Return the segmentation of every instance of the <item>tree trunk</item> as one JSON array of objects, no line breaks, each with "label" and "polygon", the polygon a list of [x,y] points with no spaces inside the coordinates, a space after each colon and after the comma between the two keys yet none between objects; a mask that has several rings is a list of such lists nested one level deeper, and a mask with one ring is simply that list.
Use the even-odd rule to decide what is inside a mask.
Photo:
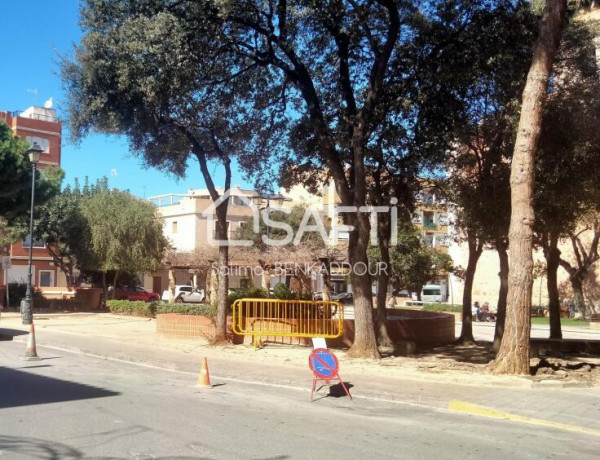
[{"label": "tree trunk", "polygon": [[468,262],[465,274],[464,290],[463,295],[462,322],[461,333],[457,342],[460,344],[475,344],[472,328],[472,289],[478,261],[482,253],[483,245],[477,241],[475,237],[468,235],[468,241],[469,253]]},{"label": "tree trunk", "polygon": [[258,260],[259,265],[261,268],[261,288],[265,293],[267,297],[270,297],[270,277],[269,270],[267,266],[267,263],[263,260]]},{"label": "tree trunk", "polygon": [[587,311],[585,299],[583,292],[583,284],[580,277],[575,276],[570,278],[571,285],[573,290],[575,301],[575,308],[582,313],[583,318],[585,319],[589,318],[589,312]]},{"label": "tree trunk", "polygon": [[534,215],[533,208],[534,160],[539,141],[544,103],[547,95],[547,88],[555,55],[559,47],[566,10],[566,0],[547,0],[545,6],[535,47],[533,59],[523,93],[521,112],[511,167],[511,217],[509,231],[509,266],[509,287],[507,299],[507,314],[504,335],[492,371],[497,374],[529,374],[529,362],[530,356],[531,301],[533,282],[532,268],[533,232]]},{"label": "tree trunk", "polygon": [[596,218],[592,227],[594,234],[592,241],[588,249],[584,248],[580,235],[590,228],[584,229],[577,234],[571,233],[570,238],[577,265],[573,266],[568,262],[561,258],[559,263],[569,274],[569,279],[571,283],[574,294],[576,307],[582,314],[587,319],[591,311],[588,311],[583,291],[583,283],[588,277],[592,267],[600,257],[598,251],[598,247],[600,240],[600,224]]},{"label": "tree trunk", "polygon": [[212,302],[212,279],[214,268],[213,270],[212,262],[211,262],[208,269],[206,274],[205,285],[205,302],[210,305]]},{"label": "tree trunk", "polygon": [[497,243],[496,246],[499,258],[500,272],[499,271],[500,282],[499,295],[497,307],[496,324],[493,346],[493,350],[497,352],[499,349],[501,341],[503,336],[506,317],[506,308],[508,289],[509,262],[506,243]]},{"label": "tree trunk", "polygon": [[169,268],[168,272],[169,282],[169,298],[168,302],[169,304],[173,304],[175,299],[175,291],[176,281],[175,277],[174,270],[173,268]]},{"label": "tree trunk", "polygon": [[116,293],[118,276],[119,272],[120,271],[116,270],[115,271],[113,279],[113,283],[112,298],[114,301]]},{"label": "tree trunk", "polygon": [[[185,133],[192,144],[194,152],[199,162],[201,172],[212,200],[216,205],[215,213],[217,218],[216,228],[217,238],[220,242],[218,260],[218,288],[216,298],[218,299],[214,343],[221,343],[227,341],[227,319],[228,307],[229,266],[228,233],[227,213],[229,198],[220,196],[208,168],[208,162],[206,154],[202,146],[195,137],[186,131]],[[225,171],[224,194],[230,193],[231,185],[231,161],[228,155],[222,151],[217,139],[213,138],[213,143],[223,164]]]},{"label": "tree trunk", "polygon": [[106,274],[106,271],[103,271],[102,274],[102,281],[103,295],[105,304],[108,299],[107,296]]},{"label": "tree trunk", "polygon": [[389,253],[390,233],[389,231],[390,223],[386,216],[379,216],[378,231],[379,248],[381,253],[381,266],[386,268],[378,272],[377,287],[377,337],[379,347],[384,347],[389,348],[393,347],[393,343],[389,335],[386,322],[387,318],[386,303],[389,280],[390,254]]},{"label": "tree trunk", "polygon": [[211,300],[211,304],[218,306],[218,268],[212,268],[210,272],[210,280]]},{"label": "tree trunk", "polygon": [[289,289],[291,288],[291,276],[287,269],[285,271],[284,278],[284,282],[285,286]]},{"label": "tree trunk", "polygon": [[216,233],[217,239],[221,241],[218,252],[218,264],[217,273],[218,285],[216,290],[217,308],[214,342],[215,344],[227,341],[227,323],[228,301],[229,273],[229,248],[227,244],[223,242],[228,240],[227,215],[227,207],[228,199],[220,204],[216,209],[217,220],[216,229]]},{"label": "tree trunk", "polygon": [[[217,291],[218,304],[215,329],[216,328],[214,340],[215,343],[223,342],[227,340],[227,324],[228,302],[229,275],[228,258],[228,253],[229,247],[225,245],[221,245],[219,248],[219,256],[218,261],[219,265],[218,278],[218,293]],[[219,239],[223,239],[223,236],[219,234]],[[225,229],[225,239],[227,236],[225,227]]]},{"label": "tree trunk", "polygon": [[371,281],[368,269],[367,249],[370,234],[368,217],[360,212],[349,218],[351,225],[355,225],[355,230],[350,232],[348,253],[350,265],[350,276],[353,290],[355,325],[355,333],[354,342],[348,351],[348,355],[354,357],[380,359],[381,357],[378,350],[373,318],[372,297]]},{"label": "tree trunk", "polygon": [[544,246],[544,254],[546,261],[547,268],[546,273],[549,302],[550,336],[551,339],[562,339],[561,323],[560,316],[560,303],[557,277],[560,260],[560,256],[561,252],[558,248],[558,235],[551,234],[547,242]]},{"label": "tree trunk", "polygon": [[[323,284],[322,289],[322,301],[331,301],[330,273],[330,265],[331,261],[328,257],[327,260],[321,259],[321,272]],[[326,267],[323,269],[323,265]]]}]

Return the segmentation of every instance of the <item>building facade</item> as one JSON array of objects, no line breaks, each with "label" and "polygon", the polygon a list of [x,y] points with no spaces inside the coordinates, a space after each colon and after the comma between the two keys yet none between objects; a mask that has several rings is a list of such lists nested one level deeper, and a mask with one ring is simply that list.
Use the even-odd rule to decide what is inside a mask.
[{"label": "building facade", "polygon": [[[163,220],[164,235],[169,239],[173,251],[180,253],[191,253],[210,249],[216,239],[216,207],[207,189],[193,189],[184,194],[170,194],[151,197],[147,199],[156,206],[158,214]],[[251,225],[259,216],[260,210],[269,207],[293,207],[292,199],[280,194],[262,195],[253,190],[246,190],[234,185],[230,190],[227,215],[228,231],[228,238],[232,240],[243,225]],[[144,277],[144,288],[159,293],[165,291],[169,284],[168,270],[165,268]],[[177,284],[190,284],[196,272],[193,268],[178,267],[173,271]],[[230,276],[230,288],[239,288],[246,278],[242,276]],[[251,280],[254,284],[260,286],[262,278],[258,275]],[[201,276],[197,282],[202,288],[205,281]],[[223,195],[223,189],[217,189],[219,194]],[[280,281],[272,279],[273,284]]]},{"label": "building facade", "polygon": [[[0,120],[7,124],[12,130],[15,135],[25,140],[30,144],[37,142],[43,150],[38,166],[40,170],[51,166],[60,167],[61,161],[61,149],[62,127],[61,121],[57,118],[55,109],[50,108],[33,106],[21,112],[14,112],[0,111]],[[51,257],[43,243],[35,241],[31,242],[29,238],[2,248],[2,255],[10,259],[10,268],[0,270],[0,282],[4,284],[11,282],[26,282],[27,278],[29,246],[33,244],[32,284],[36,286],[47,287],[66,285],[66,281],[61,271],[54,266]]]}]

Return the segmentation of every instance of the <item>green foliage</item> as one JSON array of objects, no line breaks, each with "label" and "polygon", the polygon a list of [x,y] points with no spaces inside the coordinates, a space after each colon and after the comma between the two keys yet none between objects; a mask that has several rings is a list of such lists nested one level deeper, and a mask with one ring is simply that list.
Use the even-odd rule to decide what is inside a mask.
[{"label": "green foliage", "polygon": [[145,302],[139,301],[117,300],[106,300],[106,305],[110,312],[114,314],[135,316],[152,318],[155,317],[159,302]]},{"label": "green foliage", "polygon": [[594,35],[590,30],[592,23],[572,21],[565,30],[554,68],[553,89],[545,103],[539,150],[536,160],[534,205],[536,221],[535,228],[539,236],[546,232],[564,236],[578,227],[586,216],[600,213],[600,124],[600,88],[594,55]]},{"label": "green foliage", "polygon": [[234,289],[228,296],[228,302],[231,306],[236,300],[244,298],[268,298],[267,293],[261,288],[253,286],[243,289]]},{"label": "green foliage", "polygon": [[[40,290],[34,288],[33,293],[33,304],[34,308],[43,308],[64,310],[71,311],[80,311],[88,308],[88,306],[82,303],[77,299],[73,298],[67,299],[51,299],[45,298]],[[7,285],[10,303],[7,305],[10,307],[19,307],[21,300],[25,297],[27,285],[26,283],[20,283],[12,282]]]},{"label": "green foliage", "polygon": [[422,307],[424,311],[443,312],[451,312],[458,313],[462,312],[462,305],[455,305],[439,303],[433,304],[426,304]]},{"label": "green foliage", "polygon": [[166,304],[162,303],[157,307],[156,314],[168,314],[166,313],[176,314],[195,315],[211,317],[215,317],[217,312],[216,306],[205,304]]},{"label": "green foliage", "polygon": [[[0,215],[10,223],[19,218],[27,218],[30,210],[32,170],[31,164],[25,152],[29,146],[25,141],[13,135],[12,131],[4,122],[0,121],[0,172]],[[60,190],[60,184],[64,175],[61,169],[53,168],[47,168],[42,171],[38,170],[36,174],[36,204],[40,205],[47,201]]]},{"label": "green foliage", "polygon": [[[253,246],[261,251],[265,251],[268,247],[263,240],[263,236],[267,236],[272,240],[284,240],[290,233],[293,239],[298,235],[298,231],[304,218],[308,215],[306,206],[296,205],[286,212],[279,210],[273,211],[269,213],[269,220],[271,221],[268,226],[265,222],[261,213],[259,221],[259,232],[255,233],[252,226],[253,218],[248,219],[246,225],[240,227],[236,234],[235,239],[241,239],[253,241]],[[303,247],[315,251],[322,249],[326,246],[319,232],[312,231],[303,233],[300,243]],[[305,224],[312,226],[316,225],[315,219],[312,215]],[[293,240],[282,247],[294,249]],[[330,230],[330,225],[323,223],[325,233],[328,234]],[[277,203],[271,202],[270,206],[275,207]],[[276,221],[274,226],[272,221]],[[285,225],[286,229],[281,228]]]},{"label": "green foliage", "polygon": [[[409,222],[399,222],[398,231],[398,245],[390,247],[390,273],[392,285],[398,288],[406,289],[412,292],[420,292],[423,285],[432,279],[447,274],[453,270],[453,261],[448,254],[426,247],[423,243],[417,229]],[[369,259],[371,263],[378,262],[380,258],[379,248],[372,246],[369,250]]]},{"label": "green foliage", "polygon": [[11,282],[7,284],[7,288],[9,292],[8,295],[10,301],[9,306],[11,307],[15,306],[19,306],[21,299],[25,297],[26,289],[28,284],[24,283]]},{"label": "green foliage", "polygon": [[216,316],[216,308],[206,304],[167,304],[160,302],[150,302],[119,300],[108,300],[106,304],[111,313],[115,314],[154,318],[158,314],[176,314],[195,315],[211,317]]},{"label": "green foliage", "polygon": [[284,300],[293,300],[297,299],[297,295],[290,290],[285,284],[281,283],[277,283],[273,289],[273,295],[272,297],[277,299]]},{"label": "green foliage", "polygon": [[[568,318],[560,318],[561,326],[572,327],[582,327],[586,328],[589,327],[590,322],[582,319]],[[531,317],[531,323],[534,324],[549,325],[549,318],[545,317]]]},{"label": "green foliage", "polygon": [[[511,209],[509,184],[511,161],[520,109],[520,100],[531,59],[532,49],[538,24],[528,5],[520,1],[514,10],[508,9],[502,12],[496,24],[489,22],[489,32],[495,37],[474,52],[482,52],[486,49],[494,57],[475,70],[476,77],[462,101],[468,108],[467,116],[463,123],[456,124],[453,128],[455,147],[446,164],[450,172],[447,182],[448,197],[455,207],[455,228],[463,239],[468,236],[484,243],[503,243],[507,240]],[[506,20],[504,27],[499,25]]]},{"label": "green foliage", "polygon": [[[19,307],[22,299],[25,298],[26,293],[27,285],[26,283],[14,282],[9,282],[6,287],[8,292],[9,302],[8,307]],[[40,292],[38,289],[34,288],[32,293],[33,297],[34,307],[42,307],[47,306],[46,300],[42,297]]]},{"label": "green foliage", "polygon": [[52,310],[71,311],[69,312],[80,311],[86,311],[90,309],[89,305],[83,303],[78,299],[73,298],[63,299],[48,299],[40,295],[36,297],[34,295],[34,308],[47,308]]},{"label": "green foliage", "polygon": [[114,190],[107,190],[94,194],[82,202],[82,214],[89,228],[90,246],[91,250],[93,265],[84,268],[95,268],[101,271],[117,270],[131,272],[141,271],[145,272],[154,270],[160,263],[168,243],[163,234],[162,223],[157,217],[155,208],[149,203],[134,197],[126,192]]}]

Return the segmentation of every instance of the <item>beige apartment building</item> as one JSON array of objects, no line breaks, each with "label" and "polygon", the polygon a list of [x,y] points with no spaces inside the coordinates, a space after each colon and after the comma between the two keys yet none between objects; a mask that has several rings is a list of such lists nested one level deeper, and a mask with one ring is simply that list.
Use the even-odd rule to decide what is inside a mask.
[{"label": "beige apartment building", "polygon": [[[215,205],[207,189],[193,189],[184,194],[170,194],[151,197],[147,199],[157,206],[157,212],[164,220],[164,233],[171,243],[172,251],[179,253],[192,253],[199,251],[214,252],[216,257],[216,246],[211,244],[216,240],[216,222]],[[266,207],[289,207],[293,205],[292,198],[280,194],[262,195],[253,190],[246,190],[234,185],[230,190],[227,216],[228,230],[228,238],[232,239],[242,226],[252,224],[258,217],[259,212]],[[160,270],[144,277],[144,288],[160,294],[168,288],[169,281],[168,268],[164,267]],[[175,266],[174,273],[177,284],[190,284],[198,271],[191,267]],[[230,287],[237,289],[246,277],[233,275],[230,279]],[[204,287],[205,279],[197,276],[197,285]],[[260,275],[251,280],[256,285],[261,285]],[[219,194],[223,195],[223,189],[218,189]],[[273,279],[273,284],[280,281]]]}]

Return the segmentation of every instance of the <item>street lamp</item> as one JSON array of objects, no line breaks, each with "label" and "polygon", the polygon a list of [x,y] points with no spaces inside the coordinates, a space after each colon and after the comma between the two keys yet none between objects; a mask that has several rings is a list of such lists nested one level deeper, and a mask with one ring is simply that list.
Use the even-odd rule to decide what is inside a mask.
[{"label": "street lamp", "polygon": [[32,184],[31,203],[30,214],[29,249],[28,269],[26,293],[25,299],[21,300],[21,306],[22,324],[27,325],[33,324],[32,305],[32,260],[33,238],[34,203],[35,199],[35,178],[37,165],[39,162],[40,156],[43,150],[35,141],[26,152],[32,165]]}]

